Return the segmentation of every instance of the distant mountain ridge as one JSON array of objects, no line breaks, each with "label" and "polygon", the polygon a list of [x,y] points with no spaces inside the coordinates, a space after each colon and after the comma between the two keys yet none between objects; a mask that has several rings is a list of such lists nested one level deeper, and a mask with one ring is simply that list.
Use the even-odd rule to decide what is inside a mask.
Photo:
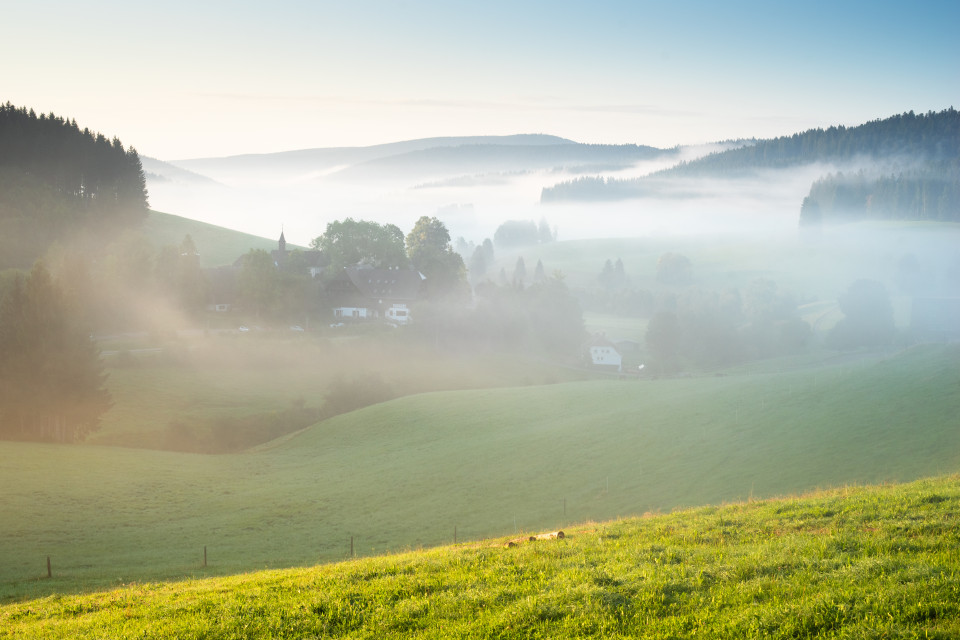
[{"label": "distant mountain ridge", "polygon": [[299,165],[310,163],[322,168],[358,163],[380,158],[440,147],[456,147],[468,145],[529,146],[547,146],[579,143],[563,138],[545,134],[515,134],[502,136],[464,136],[424,138],[365,146],[311,148],[269,153],[255,153],[218,157],[170,160],[169,164],[201,173],[212,166],[242,169],[261,165],[265,162],[280,165]]},{"label": "distant mountain ridge", "polygon": [[336,178],[363,179],[388,175],[405,178],[419,178],[425,174],[447,176],[458,174],[474,174],[525,171],[604,163],[627,167],[639,161],[651,159],[671,152],[651,147],[632,145],[595,145],[576,143],[565,143],[552,145],[516,145],[476,144],[451,147],[433,147],[370,160],[350,166],[333,174]]},{"label": "distant mountain ridge", "polygon": [[170,163],[146,156],[141,156],[141,161],[147,180],[169,180],[174,179],[186,182],[190,182],[210,184],[217,184],[217,182],[206,176],[182,168]]},{"label": "distant mountain ridge", "polygon": [[753,144],[709,155],[660,172],[658,175],[714,175],[760,168],[782,168],[808,163],[851,159],[860,156],[882,159],[916,158],[926,162],[960,157],[960,113],[952,108],[918,115],[911,112],[872,121],[853,127],[835,126],[824,129],[819,128],[767,140],[760,140]]},{"label": "distant mountain ridge", "polygon": [[765,140],[708,155],[655,173],[647,177],[623,180],[600,177],[583,177],[557,184],[542,190],[541,202],[621,200],[642,197],[656,190],[656,180],[678,178],[735,178],[760,170],[785,169],[818,163],[871,164],[887,172],[894,171],[900,164],[933,165],[955,164],[960,155],[960,114],[952,107],[942,111],[923,114],[906,113],[852,127],[837,126],[826,129],[811,129],[801,133]]},{"label": "distant mountain ridge", "polygon": [[620,145],[585,144],[547,134],[517,134],[505,136],[474,136],[426,138],[362,147],[340,147],[307,149],[265,154],[247,154],[217,158],[202,158],[171,161],[167,165],[225,182],[237,176],[248,176],[263,180],[302,177],[345,180],[389,179],[415,183],[466,175],[505,173],[586,165],[602,165],[620,168],[667,154],[676,153],[676,149],[666,150],[634,144]]}]

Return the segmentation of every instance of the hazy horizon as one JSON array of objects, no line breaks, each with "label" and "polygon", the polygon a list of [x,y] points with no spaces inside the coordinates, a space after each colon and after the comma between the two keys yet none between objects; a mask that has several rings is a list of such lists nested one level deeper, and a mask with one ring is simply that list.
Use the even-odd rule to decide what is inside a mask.
[{"label": "hazy horizon", "polygon": [[786,135],[816,127],[852,125],[906,111],[926,112],[960,104],[960,57],[954,33],[960,6],[951,2],[773,5],[751,1],[722,6],[698,2],[677,4],[610,2],[591,5],[493,2],[478,7],[427,2],[346,4],[282,2],[265,7],[214,2],[199,6],[177,0],[158,8],[106,0],[80,5],[58,1],[10,5],[0,26],[0,54],[18,63],[5,70],[3,100],[44,113],[53,112],[138,149],[142,155],[168,160],[329,147],[363,146],[436,136],[544,133],[586,143],[633,143],[666,148],[732,139]]}]

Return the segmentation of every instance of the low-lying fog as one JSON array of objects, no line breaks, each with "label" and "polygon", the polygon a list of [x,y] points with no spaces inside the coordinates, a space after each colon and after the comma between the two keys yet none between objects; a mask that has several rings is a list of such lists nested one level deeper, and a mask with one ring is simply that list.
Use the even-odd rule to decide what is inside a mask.
[{"label": "low-lying fog", "polygon": [[[437,169],[436,165],[404,166],[403,177],[386,169],[363,166],[362,180],[354,173],[348,178],[334,164],[320,170],[288,156],[279,162],[272,156],[183,162],[188,171],[202,166],[206,180],[146,161],[147,173],[166,170],[171,178],[149,180],[151,208],[273,239],[283,231],[288,242],[305,246],[325,231],[327,223],[349,217],[395,224],[406,233],[422,215],[436,216],[444,222],[452,238],[479,244],[507,220],[547,221],[560,241],[596,239],[659,238],[664,251],[678,251],[686,241],[706,242],[737,263],[741,274],[772,277],[804,299],[834,299],[857,278],[885,280],[894,295],[905,264],[916,263],[928,294],[955,295],[958,285],[949,274],[960,271],[955,248],[957,233],[905,224],[839,227],[824,232],[815,251],[805,249],[798,226],[801,203],[816,180],[832,172],[854,173],[872,166],[861,161],[842,166],[818,164],[779,170],[762,170],[734,178],[668,177],[655,172],[715,150],[717,145],[668,152],[655,159],[592,170],[587,166],[469,174],[457,173],[459,166]],[[541,190],[577,177],[621,179],[644,177],[644,197],[618,201],[541,204]],[[574,286],[588,286],[603,265],[584,265],[584,273],[566,273]],[[627,271],[655,267],[632,264],[624,254]],[[814,271],[818,287],[809,286]]]},{"label": "low-lying fog", "polygon": [[[814,180],[837,168],[818,165],[782,171],[767,171],[735,180],[672,178],[650,180],[650,196],[625,201],[566,204],[540,204],[541,190],[582,176],[626,179],[641,177],[717,149],[716,145],[686,149],[665,158],[597,171],[579,167],[463,175],[438,175],[403,181],[386,174],[364,181],[340,179],[336,168],[313,172],[294,167],[254,171],[208,161],[202,165],[210,181],[148,178],[151,208],[269,238],[278,236],[282,227],[288,242],[305,245],[323,232],[328,222],[348,217],[395,223],[406,232],[421,215],[437,216],[445,223],[453,238],[461,237],[477,243],[490,236],[504,220],[545,220],[558,231],[558,240],[696,233],[795,233],[800,205]],[[154,173],[145,161],[148,174]]]}]

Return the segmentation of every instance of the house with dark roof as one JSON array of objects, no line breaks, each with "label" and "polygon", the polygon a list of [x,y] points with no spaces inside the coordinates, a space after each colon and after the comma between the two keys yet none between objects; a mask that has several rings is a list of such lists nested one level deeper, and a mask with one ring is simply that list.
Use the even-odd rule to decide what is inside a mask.
[{"label": "house with dark roof", "polygon": [[[232,265],[204,269],[204,273],[210,285],[208,310],[220,312],[231,310],[239,298],[238,278],[248,254],[245,253],[237,258]],[[282,231],[276,249],[269,252],[274,265],[279,270],[300,269],[304,268],[313,279],[319,277],[329,265],[330,260],[324,253],[318,250],[288,249],[284,234]],[[296,256],[297,263],[292,262]]]},{"label": "house with dark roof", "polygon": [[410,310],[409,305],[420,298],[424,277],[418,271],[407,269],[395,268],[381,269],[362,265],[345,268],[328,281],[326,291],[332,307],[335,322],[381,320],[397,325],[404,325],[410,323]]}]

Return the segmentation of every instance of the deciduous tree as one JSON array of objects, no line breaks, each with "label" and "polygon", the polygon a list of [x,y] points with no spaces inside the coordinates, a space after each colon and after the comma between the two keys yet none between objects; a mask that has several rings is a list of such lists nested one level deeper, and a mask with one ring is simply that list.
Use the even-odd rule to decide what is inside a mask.
[{"label": "deciduous tree", "polygon": [[668,311],[660,311],[653,315],[649,322],[645,336],[645,341],[648,349],[655,361],[655,366],[663,373],[668,373],[676,370],[679,365],[679,358],[681,334],[678,319],[675,313]]},{"label": "deciduous tree", "polygon": [[244,257],[238,280],[239,291],[242,299],[248,307],[253,308],[259,320],[262,313],[268,310],[275,298],[279,281],[279,273],[269,253],[261,249],[251,249]]},{"label": "deciduous tree", "polygon": [[375,222],[347,219],[328,223],[324,234],[314,239],[311,246],[324,252],[330,258],[330,265],[326,272],[332,275],[338,274],[343,268],[360,264],[368,264],[377,268],[405,267],[409,262],[406,254],[403,233],[396,225],[390,224],[381,225]]},{"label": "deciduous tree", "polygon": [[688,284],[692,279],[692,268],[690,260],[685,255],[669,252],[662,255],[657,262],[656,281],[666,284],[677,285]]},{"label": "deciduous tree", "polygon": [[424,284],[427,297],[436,297],[464,291],[466,280],[466,268],[460,255],[454,251],[451,245],[449,233],[443,223],[435,217],[422,216],[416,223],[406,238],[407,253],[413,266],[425,276]]}]

